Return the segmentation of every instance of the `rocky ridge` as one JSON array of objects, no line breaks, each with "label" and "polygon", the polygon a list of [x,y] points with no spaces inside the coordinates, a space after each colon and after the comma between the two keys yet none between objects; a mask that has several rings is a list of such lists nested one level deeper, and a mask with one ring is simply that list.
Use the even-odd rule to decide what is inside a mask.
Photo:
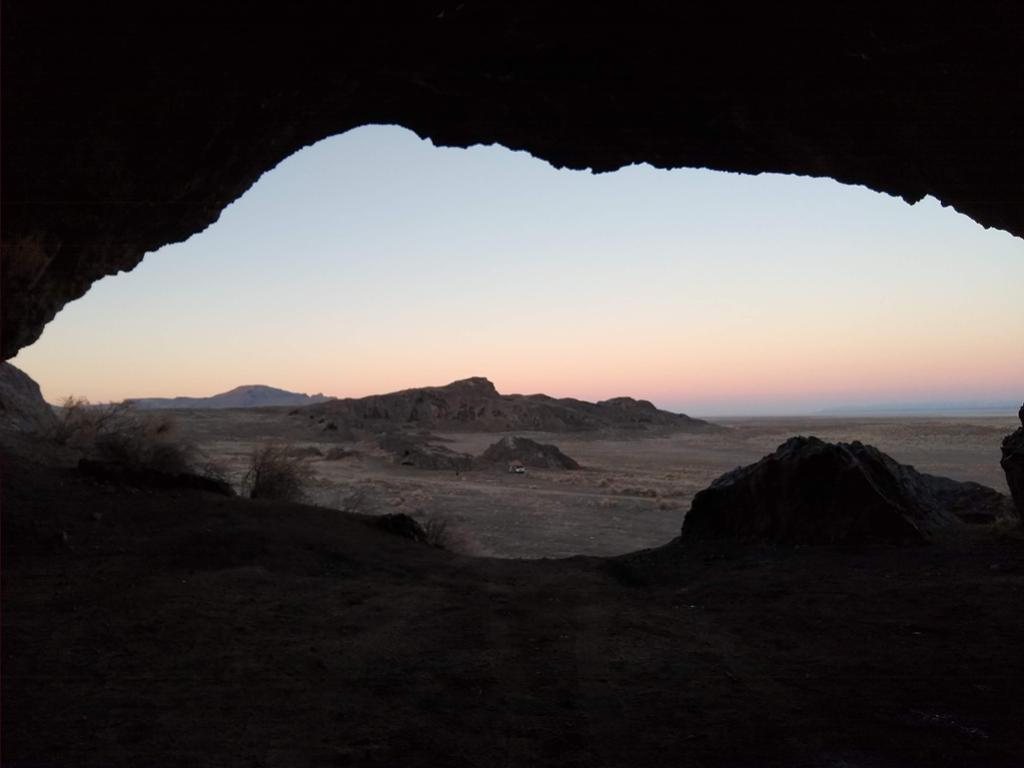
[{"label": "rocky ridge", "polygon": [[417,388],[381,395],[333,400],[306,409],[307,414],[321,415],[349,428],[373,430],[411,426],[423,429],[484,432],[533,430],[555,432],[572,432],[605,429],[641,430],[660,429],[687,430],[710,430],[719,428],[705,421],[658,409],[648,401],[621,397],[595,403],[569,398],[558,399],[541,394],[529,395],[501,395],[487,378],[473,377],[442,386]]}]

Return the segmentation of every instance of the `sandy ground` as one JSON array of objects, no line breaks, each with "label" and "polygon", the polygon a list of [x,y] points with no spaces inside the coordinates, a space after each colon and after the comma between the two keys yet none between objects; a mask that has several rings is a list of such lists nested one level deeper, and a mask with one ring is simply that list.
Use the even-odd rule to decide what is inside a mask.
[{"label": "sandy ground", "polygon": [[[726,471],[756,461],[793,435],[813,435],[829,441],[860,441],[877,446],[898,460],[930,473],[979,482],[1006,493],[1006,482],[998,463],[1000,440],[1015,428],[1015,416],[966,418],[771,418],[714,420],[729,429],[713,433],[683,433],[654,437],[624,435],[522,433],[537,441],[554,443],[584,466],[580,471],[532,470],[523,476],[509,474],[501,468],[456,473],[400,466],[370,442],[345,442],[280,410],[174,412],[183,437],[196,443],[239,483],[254,447],[271,440],[314,449],[322,454],[337,446],[356,451],[356,455],[333,461],[314,455],[306,461],[314,476],[307,500],[318,505],[370,514],[403,512],[421,519],[446,519],[454,548],[467,554],[507,558],[552,558],[576,555],[616,555],[664,544],[677,535],[693,495]],[[478,455],[502,434],[439,434],[451,450]]]}]

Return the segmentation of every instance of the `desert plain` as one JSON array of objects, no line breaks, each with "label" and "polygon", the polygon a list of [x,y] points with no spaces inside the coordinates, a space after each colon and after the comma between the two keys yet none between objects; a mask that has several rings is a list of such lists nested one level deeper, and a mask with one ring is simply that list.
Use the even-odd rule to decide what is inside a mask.
[{"label": "desert plain", "polygon": [[[371,437],[347,439],[298,413],[274,409],[176,410],[167,412],[185,440],[195,443],[239,487],[253,451],[265,443],[289,446],[302,455],[312,475],[307,491],[309,503],[367,514],[405,513],[421,520],[444,519],[459,551],[477,556],[509,558],[555,558],[582,555],[613,556],[664,544],[677,536],[693,496],[723,473],[761,459],[793,435],[813,435],[830,442],[863,441],[924,472],[982,484],[1008,494],[1005,476],[999,464],[1001,438],[1016,427],[1015,415],[879,417],[708,417],[722,430],[705,431],[489,432],[435,432],[428,439],[456,452],[477,456],[507,434],[555,445],[581,465],[579,470],[530,468],[525,475],[510,474],[504,464],[461,471],[428,469],[401,465]],[[333,450],[345,458],[327,458]]]}]

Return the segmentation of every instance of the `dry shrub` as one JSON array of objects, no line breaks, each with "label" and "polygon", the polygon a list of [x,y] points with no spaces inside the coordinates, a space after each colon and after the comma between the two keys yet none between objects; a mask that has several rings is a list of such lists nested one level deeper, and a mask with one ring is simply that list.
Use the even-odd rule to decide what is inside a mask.
[{"label": "dry shrub", "polygon": [[356,514],[373,514],[374,505],[366,489],[357,487],[347,496],[337,504],[335,506],[344,511]]},{"label": "dry shrub", "polygon": [[62,402],[52,436],[59,445],[68,445],[87,449],[93,445],[98,437],[121,430],[134,420],[134,411],[129,401],[101,405],[92,405],[86,397],[67,396]]},{"label": "dry shrub", "polygon": [[116,463],[136,469],[145,469],[171,475],[195,473],[210,477],[220,477],[223,473],[209,463],[200,465],[201,453],[194,445],[179,440],[176,436],[177,426],[173,416],[166,414],[140,414],[129,401],[93,406],[87,399],[70,396],[64,400],[53,436],[59,444],[78,449],[90,459]]},{"label": "dry shrub", "polygon": [[426,538],[426,542],[431,546],[442,549],[450,549],[452,542],[452,534],[449,528],[449,521],[445,518],[435,517],[427,520],[423,527]]},{"label": "dry shrub", "polygon": [[174,424],[169,416],[126,418],[113,429],[105,429],[96,436],[92,453],[100,459],[148,469],[172,475],[194,472],[200,454],[195,446],[174,439]]},{"label": "dry shrub", "polygon": [[365,485],[343,484],[334,492],[332,501],[327,506],[348,513],[367,516],[377,515],[380,505],[373,490]]},{"label": "dry shrub", "polygon": [[249,468],[242,481],[243,493],[253,499],[263,499],[294,502],[301,501],[306,497],[306,486],[311,478],[311,472],[301,457],[295,455],[293,448],[277,444],[267,444],[253,452]]},{"label": "dry shrub", "polygon": [[200,452],[199,458],[193,468],[195,473],[207,478],[224,483],[230,487],[232,484],[229,477],[229,473],[224,465],[216,461],[210,459],[204,454]]},{"label": "dry shrub", "polygon": [[[473,555],[478,549],[474,541],[451,517],[443,516],[434,516],[432,517],[421,518],[421,524],[425,534],[425,542],[430,546],[452,552]],[[415,517],[420,517],[423,513],[418,511]]]}]

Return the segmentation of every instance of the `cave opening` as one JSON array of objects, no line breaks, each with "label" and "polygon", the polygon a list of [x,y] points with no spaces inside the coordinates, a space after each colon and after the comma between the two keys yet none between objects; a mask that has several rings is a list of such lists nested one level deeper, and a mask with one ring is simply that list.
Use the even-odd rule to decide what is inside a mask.
[{"label": "cave opening", "polygon": [[[61,442],[63,418],[15,366],[0,364],[3,758],[12,765],[248,765],[566,766],[1021,765],[1022,759],[1024,440],[1019,300],[1024,226],[1022,5],[719,4],[341,3],[99,4],[4,2],[0,352],[39,378],[48,400],[227,394],[243,405],[267,393],[242,383],[351,396],[438,383],[389,397],[240,409],[79,410],[82,443]],[[304,467],[305,505],[262,491],[239,499],[214,476],[225,468],[238,489],[261,448],[266,464]],[[168,471],[190,441],[223,466]],[[458,422],[487,421],[469,432],[430,422],[450,402]],[[549,431],[498,429],[524,413]],[[110,415],[103,445],[87,428]]]},{"label": "cave opening", "polygon": [[[84,298],[72,303],[13,362],[37,378],[51,403],[74,393],[96,402],[206,396],[253,384],[349,399],[482,378],[509,413],[476,394],[439,405],[423,395],[400,415],[349,423],[320,403],[312,414],[265,412],[282,421],[280,436],[266,414],[241,425],[177,415],[189,437],[220,452],[236,485],[257,440],[273,436],[304,446],[316,460],[316,503],[430,518],[444,510],[479,554],[507,556],[615,554],[665,542],[677,529],[690,497],[723,470],[757,457],[795,425],[786,418],[917,411],[994,412],[1014,401],[1023,372],[1016,348],[1024,330],[1013,289],[1024,276],[1019,239],[980,226],[929,198],[913,206],[883,194],[822,179],[631,166],[606,175],[560,169],[501,146],[441,149],[397,126],[365,126],[303,149],[275,167],[204,232],[150,254],[131,273],[99,281]],[[631,416],[630,429],[656,431],[649,441],[598,440],[577,424],[518,414],[512,392],[600,402],[626,397],[729,427],[735,433],[713,462],[707,458],[707,433],[668,437],[650,415]],[[524,495],[498,473],[469,490],[466,470],[497,436],[534,436],[563,450],[593,472],[529,472]],[[871,438],[871,427],[820,427],[843,438]],[[998,466],[960,475],[999,486]],[[354,462],[328,461],[328,450],[366,454]],[[460,485],[438,491],[429,477],[457,477]],[[483,532],[473,510],[489,510]]]}]

